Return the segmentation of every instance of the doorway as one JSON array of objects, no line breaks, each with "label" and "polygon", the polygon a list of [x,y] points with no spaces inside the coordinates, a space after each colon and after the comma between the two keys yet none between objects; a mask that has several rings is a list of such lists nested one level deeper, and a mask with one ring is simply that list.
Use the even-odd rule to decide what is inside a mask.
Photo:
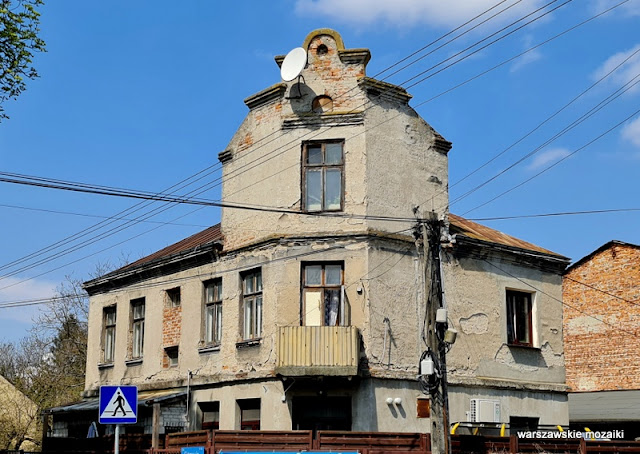
[{"label": "doorway", "polygon": [[292,430],[312,430],[315,432],[319,430],[339,430],[350,431],[352,426],[351,397],[312,397],[303,396],[299,397],[293,397],[292,404]]}]

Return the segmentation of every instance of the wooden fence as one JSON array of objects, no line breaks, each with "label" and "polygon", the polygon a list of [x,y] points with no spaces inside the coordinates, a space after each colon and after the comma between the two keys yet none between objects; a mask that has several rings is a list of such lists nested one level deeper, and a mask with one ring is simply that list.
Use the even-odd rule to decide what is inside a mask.
[{"label": "wooden fence", "polygon": [[[221,451],[272,451],[289,452],[314,451],[356,451],[362,454],[392,454],[413,453],[430,454],[430,434],[405,433],[319,431],[314,435],[312,431],[202,431],[176,433],[167,435],[162,448],[151,449],[151,437],[146,435],[121,435],[120,451],[124,454],[179,454],[182,447],[203,446],[206,454],[217,454]],[[451,448],[453,454],[481,454],[496,453],[503,454],[530,453],[589,454],[640,453],[640,442],[622,440],[610,441],[590,441],[571,439],[519,439],[515,436],[505,437],[462,435],[453,435]],[[49,438],[44,446],[43,453],[108,454],[113,452],[113,436],[92,439]]]}]

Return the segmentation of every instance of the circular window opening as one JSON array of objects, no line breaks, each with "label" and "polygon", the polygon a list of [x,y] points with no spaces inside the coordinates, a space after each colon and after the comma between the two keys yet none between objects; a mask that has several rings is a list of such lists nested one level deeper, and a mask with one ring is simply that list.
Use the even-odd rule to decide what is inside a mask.
[{"label": "circular window opening", "polygon": [[328,48],[325,44],[320,44],[317,48],[316,50],[316,54],[320,56],[326,55],[328,52]]},{"label": "circular window opening", "polygon": [[316,97],[312,102],[312,109],[314,113],[320,113],[318,114],[329,112],[333,109],[333,102],[330,97],[325,95],[321,95]]}]

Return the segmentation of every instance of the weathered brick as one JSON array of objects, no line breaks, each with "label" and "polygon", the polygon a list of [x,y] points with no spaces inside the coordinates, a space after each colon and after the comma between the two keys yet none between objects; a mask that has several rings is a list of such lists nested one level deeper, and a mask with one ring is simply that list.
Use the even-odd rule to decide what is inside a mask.
[{"label": "weathered brick", "polygon": [[640,246],[613,242],[568,271],[563,282],[563,298],[565,305],[563,324],[564,329],[565,359],[567,382],[573,392],[630,389],[640,389],[640,381],[640,310]]}]

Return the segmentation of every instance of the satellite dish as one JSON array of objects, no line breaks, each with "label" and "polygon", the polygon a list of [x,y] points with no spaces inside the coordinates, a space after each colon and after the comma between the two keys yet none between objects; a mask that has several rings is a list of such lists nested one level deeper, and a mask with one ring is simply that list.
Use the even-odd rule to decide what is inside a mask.
[{"label": "satellite dish", "polygon": [[281,76],[284,81],[288,82],[293,80],[298,77],[307,64],[307,53],[305,49],[301,47],[297,47],[290,51],[286,56],[281,66]]}]

